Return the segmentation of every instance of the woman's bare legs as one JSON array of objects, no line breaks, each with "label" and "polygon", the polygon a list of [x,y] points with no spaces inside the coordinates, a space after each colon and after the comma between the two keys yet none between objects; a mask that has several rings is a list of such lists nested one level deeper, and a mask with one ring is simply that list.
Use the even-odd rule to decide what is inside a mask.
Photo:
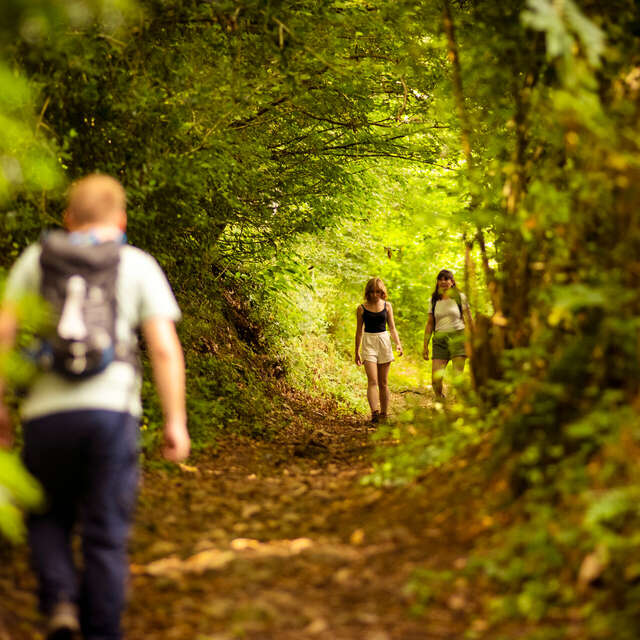
[{"label": "woman's bare legs", "polygon": [[390,396],[390,392],[388,384],[388,378],[390,366],[391,362],[377,365],[378,385],[380,405],[380,412],[382,417],[387,416]]},{"label": "woman's bare legs", "polygon": [[[444,398],[443,389],[444,371],[449,360],[440,360],[434,359],[432,362],[432,385],[437,398]],[[452,365],[457,375],[463,373],[466,360],[466,357],[462,356],[452,358]]]},{"label": "woman's bare legs", "polygon": [[380,405],[380,398],[378,388],[378,366],[376,362],[364,361],[364,368],[367,375],[367,397],[371,410],[373,416],[374,411],[379,411]]},{"label": "woman's bare legs", "polygon": [[452,365],[457,374],[461,374],[464,370],[466,360],[466,356],[460,356],[452,358]]},{"label": "woman's bare legs", "polygon": [[444,370],[449,360],[433,359],[432,362],[432,385],[437,399],[444,397],[443,390],[443,386]]}]

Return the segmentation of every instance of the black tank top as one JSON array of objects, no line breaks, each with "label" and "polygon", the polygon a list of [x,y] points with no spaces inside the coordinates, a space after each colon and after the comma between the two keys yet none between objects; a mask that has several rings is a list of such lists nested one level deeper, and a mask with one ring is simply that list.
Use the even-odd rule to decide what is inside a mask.
[{"label": "black tank top", "polygon": [[363,317],[365,332],[370,333],[380,333],[386,331],[387,317],[387,306],[385,301],[383,310],[376,312],[372,312],[368,310],[362,304],[363,312]]}]

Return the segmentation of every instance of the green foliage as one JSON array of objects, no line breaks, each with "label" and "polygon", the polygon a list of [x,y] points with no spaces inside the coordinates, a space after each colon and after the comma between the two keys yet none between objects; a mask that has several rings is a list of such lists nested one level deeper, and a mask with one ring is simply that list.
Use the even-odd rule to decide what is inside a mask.
[{"label": "green foliage", "polygon": [[[335,12],[316,3],[268,8],[249,2],[238,11],[233,6],[196,5],[184,2],[156,3],[139,3],[145,12],[145,22],[127,27],[115,39],[90,23],[74,32],[73,37],[18,46],[16,58],[40,86],[64,164],[72,178],[93,168],[123,177],[130,197],[130,235],[135,242],[158,253],[168,267],[186,251],[191,251],[196,279],[213,265],[228,272],[242,267],[243,263],[269,258],[292,234],[317,229],[344,211],[342,195],[359,184],[349,160],[398,154],[398,142],[417,127],[393,118],[402,99],[401,86],[389,78],[376,57],[392,54],[380,49],[386,29],[383,12],[373,15],[354,5]],[[371,39],[358,43],[359,24],[366,19]],[[172,234],[157,233],[158,225],[172,227]],[[145,145],[133,148],[130,140],[145,140]],[[411,99],[420,110],[420,98]],[[315,12],[318,20],[307,20]]]},{"label": "green foliage", "polygon": [[[637,566],[637,477],[632,460],[638,445],[637,425],[639,288],[636,270],[640,233],[635,203],[637,199],[636,135],[631,133],[638,88],[635,73],[638,30],[632,2],[603,6],[542,2],[500,4],[487,1],[461,7],[455,14],[464,96],[473,163],[460,185],[474,198],[467,219],[496,234],[486,256],[495,260],[494,298],[507,323],[492,348],[500,361],[501,380],[485,380],[483,428],[473,421],[471,430],[487,429],[498,437],[491,465],[509,473],[514,512],[524,514],[497,532],[479,568],[499,592],[491,609],[495,621],[517,616],[538,627],[531,637],[558,637],[567,629],[550,630],[549,623],[570,611],[582,637],[634,637],[638,632],[638,603],[633,570],[625,571],[625,563]],[[454,415],[430,432],[411,423],[412,432],[395,426],[389,435],[400,442],[379,464],[373,477],[378,482],[405,482],[458,451]],[[599,549],[599,575],[587,579],[583,574]]]},{"label": "green foliage", "polygon": [[[7,0],[0,9],[0,132],[0,205],[19,195],[28,195],[35,191],[41,194],[61,186],[62,174],[57,149],[46,136],[50,129],[44,120],[50,97],[43,97],[38,90],[37,83],[27,79],[11,58],[16,34],[33,47],[47,41],[58,41],[65,28],[81,28],[97,20],[107,38],[120,26],[131,11],[129,0],[85,0],[70,2]],[[8,227],[21,226],[16,221],[18,214],[14,209],[4,214]],[[46,216],[44,205],[39,208],[39,215]]]},{"label": "green foliage", "polygon": [[[22,516],[24,511],[37,508],[41,505],[43,498],[39,484],[25,469],[18,455],[8,451],[0,450],[0,534],[12,542],[16,543],[22,541],[25,533]],[[8,383],[14,388],[23,388],[33,376],[34,366],[20,351],[0,352],[0,379]],[[42,322],[45,315],[45,310],[40,300],[26,299],[21,302],[17,310],[18,315],[24,320],[24,330],[18,338],[18,347],[26,347],[29,343],[30,337]],[[15,407],[16,399],[14,394],[8,394],[7,403]]]},{"label": "green foliage", "polygon": [[[446,111],[437,120],[429,118],[430,93],[443,73],[437,64],[418,71],[405,55],[408,44],[390,31],[396,19],[409,26],[407,8],[386,2],[370,11],[356,4],[323,5],[313,1],[267,7],[258,1],[232,5],[195,5],[185,2],[140,2],[145,21],[125,23],[114,36],[90,20],[78,26],[69,37],[21,42],[13,48],[14,58],[38,86],[47,106],[43,122],[57,143],[61,164],[71,178],[96,169],[122,177],[129,195],[129,235],[134,243],[154,253],[166,270],[182,304],[190,308],[192,295],[215,296],[220,284],[235,296],[245,296],[264,325],[273,351],[286,357],[293,382],[315,369],[315,378],[326,381],[318,390],[336,387],[335,396],[354,399],[348,382],[342,385],[343,371],[330,373],[334,346],[324,349],[326,366],[319,371],[313,358],[303,357],[315,347],[296,347],[303,323],[287,301],[307,289],[310,263],[303,249],[323,229],[358,216],[355,206],[366,202],[370,184],[365,173],[380,158],[416,160],[424,165],[455,163],[456,154],[449,149],[446,161],[441,159],[442,146],[450,136]],[[8,228],[6,263],[46,224],[56,223],[50,212],[63,207],[56,192],[46,201],[30,196],[15,203],[19,222]],[[418,237],[411,238],[415,256],[402,277],[408,279],[421,257]],[[329,310],[326,328],[338,327],[343,321]],[[312,346],[325,341],[324,327],[309,341]],[[359,302],[363,282],[349,305]],[[431,44],[424,51],[442,56]],[[344,290],[346,281],[328,283]],[[271,324],[271,308],[280,312]],[[373,263],[360,277],[379,267]],[[384,238],[371,241],[384,246]],[[342,352],[346,339],[336,348]]]},{"label": "green foliage", "polygon": [[522,22],[533,29],[543,32],[546,37],[546,51],[548,59],[562,58],[566,63],[574,60],[573,49],[576,39],[582,46],[589,64],[595,67],[599,65],[605,44],[605,38],[603,32],[581,12],[580,8],[571,0],[567,0],[561,7],[546,0],[528,0],[527,4],[530,9],[522,12]]},{"label": "green foliage", "polygon": [[42,502],[42,493],[39,484],[25,470],[18,455],[0,449],[0,533],[14,543],[23,540],[25,533],[22,518],[22,510],[29,510],[38,508]]},{"label": "green foliage", "polygon": [[[393,486],[406,484],[421,476],[427,469],[436,468],[451,462],[467,448],[481,443],[486,427],[475,405],[465,406],[461,400],[445,409],[439,402],[432,410],[416,407],[400,414],[391,426],[378,428],[374,439],[383,443],[391,439],[395,445],[388,449],[383,446],[377,451],[374,471],[363,479],[364,483],[379,486]],[[465,394],[460,390],[459,395],[469,401],[471,396]]]},{"label": "green foliage", "polygon": [[[12,70],[0,60],[0,132],[0,203],[5,203],[17,190],[50,189],[59,183],[60,175],[52,152],[38,131],[40,127],[33,114],[34,104],[33,92],[25,79]],[[7,214],[15,219],[16,213]]]},{"label": "green foliage", "polygon": [[[187,410],[190,434],[194,451],[210,447],[220,434],[232,432],[268,439],[277,428],[270,415],[278,409],[278,398],[274,397],[281,366],[278,361],[268,355],[263,349],[257,326],[246,324],[246,317],[235,313],[223,302],[224,291],[212,288],[209,292],[216,294],[207,299],[190,298],[182,304],[183,319],[177,327],[184,350],[186,362]],[[161,441],[162,425],[162,413],[153,382],[149,362],[145,359],[143,390],[142,448],[148,456],[153,455]]]},{"label": "green foliage", "polygon": [[380,276],[386,284],[408,365],[419,369],[428,365],[421,363],[423,335],[437,272],[444,267],[455,270],[461,290],[466,288],[474,311],[487,309],[488,301],[482,275],[476,271],[465,281],[464,244],[460,227],[466,224],[467,213],[457,191],[457,178],[454,170],[411,168],[390,161],[368,177],[367,191],[355,199],[349,195],[350,212],[340,222],[319,233],[305,234],[278,261],[257,267],[245,279],[245,287],[255,308],[255,318],[264,321],[266,342],[284,358],[291,382],[313,391],[331,395],[361,409],[365,409],[362,376],[349,362],[353,362],[356,308],[363,300],[364,287],[369,277]]},{"label": "green foliage", "polygon": [[[639,634],[638,476],[632,461],[640,442],[638,427],[640,299],[639,148],[638,134],[638,8],[629,0],[606,3],[530,1],[451,3],[461,74],[456,78],[438,4],[407,0],[365,4],[339,1],[193,3],[185,0],[142,0],[144,19],[114,20],[113,3],[3,3],[1,87],[0,196],[6,203],[0,253],[5,268],[44,225],[56,224],[63,170],[70,179],[96,169],[121,177],[130,195],[130,238],[160,258],[187,314],[181,333],[187,353],[191,423],[199,447],[224,427],[259,434],[270,430],[262,416],[278,376],[318,394],[329,394],[357,408],[364,408],[364,379],[352,364],[356,309],[368,278],[377,274],[386,282],[411,369],[420,372],[419,351],[435,275],[441,267],[453,268],[475,311],[494,318],[478,324],[476,337],[491,366],[474,370],[475,393],[462,380],[456,404],[441,411],[410,411],[385,433],[400,445],[381,453],[370,481],[385,485],[409,482],[431,466],[445,464],[470,445],[495,433],[492,467],[508,475],[515,515],[476,566],[497,592],[491,610],[494,621],[517,617],[527,620],[539,638],[559,635],[549,625],[570,610],[583,638],[634,638]],[[151,401],[145,423],[149,444],[158,435],[159,410]],[[594,553],[600,571],[596,579],[579,578],[582,565]],[[461,153],[460,137],[470,144],[470,154]]]},{"label": "green foliage", "polygon": [[447,590],[455,577],[455,573],[451,571],[437,571],[422,569],[417,569],[413,573],[405,588],[406,592],[413,600],[412,611],[415,614],[420,615],[424,613],[425,609],[438,595]]}]

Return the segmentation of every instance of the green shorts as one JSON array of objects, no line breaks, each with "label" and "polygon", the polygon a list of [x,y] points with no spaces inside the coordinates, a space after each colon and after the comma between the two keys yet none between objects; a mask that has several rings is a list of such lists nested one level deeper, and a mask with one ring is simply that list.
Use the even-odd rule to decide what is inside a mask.
[{"label": "green shorts", "polygon": [[432,343],[432,359],[441,360],[449,360],[455,357],[466,357],[465,342],[465,330],[458,331],[434,333]]}]

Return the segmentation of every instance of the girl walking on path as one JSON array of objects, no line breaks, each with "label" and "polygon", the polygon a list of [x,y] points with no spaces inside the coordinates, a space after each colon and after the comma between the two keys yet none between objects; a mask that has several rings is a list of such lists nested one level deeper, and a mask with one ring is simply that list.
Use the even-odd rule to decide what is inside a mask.
[{"label": "girl walking on path", "polygon": [[[364,364],[368,382],[367,397],[372,412],[371,423],[376,423],[387,416],[390,394],[388,384],[389,364],[394,360],[391,342],[392,337],[400,357],[403,352],[399,337],[395,326],[392,305],[387,300],[387,289],[380,278],[371,278],[366,285],[364,294],[365,302],[357,306],[357,326],[355,340],[355,365]],[[363,350],[360,354],[361,342]]]},{"label": "girl walking on path", "polygon": [[423,354],[425,360],[429,360],[429,342],[433,333],[432,384],[437,399],[444,399],[443,388],[444,370],[450,359],[456,372],[462,373],[467,355],[466,342],[466,333],[472,329],[472,319],[468,302],[466,296],[457,289],[453,273],[449,270],[443,269],[438,273],[435,290],[431,297],[430,310],[425,328]]}]

